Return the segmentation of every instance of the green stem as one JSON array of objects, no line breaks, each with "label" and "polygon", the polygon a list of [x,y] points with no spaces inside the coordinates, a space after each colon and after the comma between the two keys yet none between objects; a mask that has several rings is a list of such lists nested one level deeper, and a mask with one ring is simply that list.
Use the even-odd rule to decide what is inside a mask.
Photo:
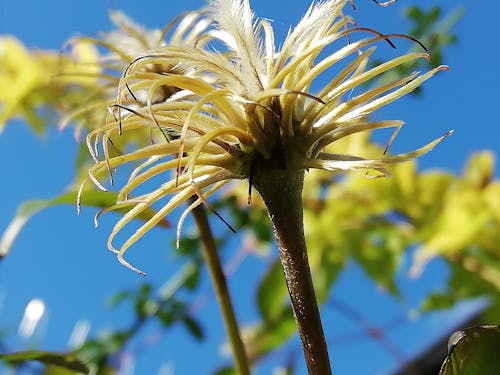
[{"label": "green stem", "polygon": [[309,375],[330,375],[331,371],[327,348],[314,289],[308,260],[307,251],[303,227],[303,216],[302,195],[304,170],[289,170],[275,160],[257,160],[253,168],[252,183],[264,200],[273,225],[279,249],[280,257],[299,333],[301,339]]},{"label": "green stem", "polygon": [[[210,276],[223,319],[226,331],[232,351],[237,372],[241,375],[249,375],[250,373],[248,361],[232,304],[226,280],[217,251],[217,247],[208,222],[205,208],[200,205],[194,209],[192,213],[199,232],[203,256],[209,271]],[[193,197],[190,202],[191,204],[197,197]]]}]

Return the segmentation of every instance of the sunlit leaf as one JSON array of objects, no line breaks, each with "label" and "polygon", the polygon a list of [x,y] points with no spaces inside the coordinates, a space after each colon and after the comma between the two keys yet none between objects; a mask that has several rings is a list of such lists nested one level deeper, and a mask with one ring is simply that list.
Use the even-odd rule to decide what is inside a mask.
[{"label": "sunlit leaf", "polygon": [[494,155],[488,151],[483,151],[475,154],[471,156],[466,165],[464,173],[464,180],[468,183],[478,188],[483,188],[488,185],[493,175],[494,171]]},{"label": "sunlit leaf", "polygon": [[2,37],[0,40],[0,80],[2,84],[0,88],[0,132],[1,132],[7,120],[24,112],[23,103],[33,90],[44,81],[42,67],[30,56],[30,52],[14,37]]},{"label": "sunlit leaf", "polygon": [[487,186],[484,190],[484,198],[496,219],[497,223],[500,223],[500,181],[494,181]]},{"label": "sunlit leaf", "polygon": [[443,198],[444,204],[442,209],[431,228],[432,231],[429,237],[415,254],[415,261],[411,271],[412,275],[416,276],[420,274],[425,264],[434,256],[440,255],[451,256],[457,253],[478,239],[480,231],[491,217],[491,213],[487,208],[480,194],[476,189],[463,187],[449,190]]},{"label": "sunlit leaf", "polygon": [[45,367],[42,374],[45,375],[71,375],[80,374],[80,372],[76,372],[72,370],[69,370],[65,368],[57,366],[47,365],[49,366],[45,366]]},{"label": "sunlit leaf", "polygon": [[449,353],[440,371],[440,375],[495,375],[500,373],[499,349],[500,347],[500,330],[499,326],[483,326],[469,328],[456,332],[450,337],[449,344]]},{"label": "sunlit leaf", "polygon": [[[0,133],[11,118],[20,117],[30,125],[35,132],[41,133],[45,130],[47,119],[47,113],[54,113],[71,103],[81,103],[86,95],[86,87],[95,85],[96,81],[95,75],[100,71],[95,63],[99,57],[96,48],[87,43],[82,42],[75,44],[71,58],[62,57],[58,51],[30,51],[19,40],[11,36],[1,36],[0,41],[0,79],[2,83],[0,87]],[[63,71],[65,75],[63,79],[62,75]]]},{"label": "sunlit leaf", "polygon": [[0,354],[0,359],[12,363],[21,363],[29,361],[38,361],[45,364],[54,365],[78,372],[78,373],[89,374],[89,369],[85,363],[80,360],[72,353],[61,353],[38,351],[27,351],[23,352],[19,352],[7,354]]},{"label": "sunlit leaf", "polygon": [[413,210],[409,210],[407,202],[405,201],[400,204],[399,208],[413,220],[418,225],[425,225],[434,222],[435,218],[439,215],[443,205],[443,197],[452,184],[457,178],[448,173],[433,171],[428,171],[419,175],[416,181],[418,194],[415,198],[415,205],[412,206]]},{"label": "sunlit leaf", "polygon": [[[0,239],[0,260],[9,253],[13,244],[19,233],[30,218],[42,210],[54,206],[63,204],[76,205],[77,197],[77,192],[69,192],[61,195],[53,199],[43,200],[35,200],[26,202],[19,207],[15,217],[10,223],[3,233]],[[83,194],[81,202],[82,206],[94,207],[102,209],[112,206],[116,203],[117,193],[93,191],[87,191]],[[137,217],[145,221],[149,220],[156,212],[151,209],[147,209],[139,215]],[[169,222],[165,219],[158,224],[162,227],[169,228]],[[120,209],[119,212],[125,212],[125,209]]]}]

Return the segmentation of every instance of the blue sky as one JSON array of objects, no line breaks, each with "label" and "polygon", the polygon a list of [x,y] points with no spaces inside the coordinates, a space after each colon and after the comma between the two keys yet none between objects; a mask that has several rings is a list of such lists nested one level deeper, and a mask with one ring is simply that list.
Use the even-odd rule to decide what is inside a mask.
[{"label": "blue sky", "polygon": [[[40,342],[46,349],[63,350],[76,322],[81,319],[91,321],[91,335],[99,334],[110,327],[124,327],[133,317],[126,306],[111,310],[106,309],[106,301],[121,288],[133,288],[144,280],[119,265],[112,254],[106,251],[106,236],[114,218],[104,219],[98,231],[93,228],[93,210],[85,210],[79,218],[71,206],[61,206],[39,213],[24,229],[11,254],[0,266],[0,329],[19,326],[26,304],[34,297],[44,299],[48,312],[31,341],[24,341],[13,332],[9,343],[18,350]],[[426,83],[424,95],[417,100],[408,98],[383,109],[379,116],[391,118],[403,117],[407,123],[394,144],[394,151],[411,150],[453,128],[457,132],[421,160],[419,165],[425,169],[434,167],[460,172],[471,152],[487,149],[500,153],[498,122],[498,91],[500,75],[496,62],[500,56],[500,45],[491,32],[491,25],[497,25],[500,4],[476,5],[463,1],[467,11],[455,30],[460,42],[447,49],[444,60],[452,69]],[[52,0],[25,3],[14,0],[0,0],[0,34],[13,34],[32,48],[57,49],[73,34],[89,35],[112,28],[106,13],[111,9],[120,9],[148,27],[161,27],[181,11],[201,7],[204,1],[103,1],[69,2]],[[53,130],[40,140],[19,121],[13,121],[0,136],[0,167],[2,171],[0,202],[0,231],[4,229],[21,203],[29,199],[54,197],[71,181],[76,148],[70,131],[60,133]],[[360,312],[375,325],[383,325],[417,307],[427,292],[442,286],[446,279],[446,269],[439,260],[431,262],[420,280],[409,280],[406,275],[407,260],[398,278],[405,297],[402,305],[374,287],[355,264],[350,264],[334,288],[334,295]],[[209,345],[197,343],[179,326],[159,339],[158,344],[136,358],[136,374],[157,374],[162,365],[165,369],[172,364],[176,374],[201,373],[229,360],[219,353],[225,336],[214,299],[210,297],[198,312],[205,323]],[[379,343],[368,338],[348,339],[349,335],[361,332],[360,324],[352,322],[337,309],[328,307],[322,312],[328,337],[337,344],[331,353],[336,374],[378,374],[396,365],[396,360]],[[165,251],[171,240],[162,230],[150,232],[138,250],[130,251],[132,263],[136,259],[148,273],[148,281],[157,285],[165,281],[183,265],[170,250]],[[413,355],[436,337],[446,325],[453,325],[464,309],[453,314],[439,315],[394,326],[388,332],[388,337],[407,356]],[[243,324],[251,324],[255,317],[253,282],[265,269],[259,259],[247,257],[229,280],[239,318]],[[404,32],[409,28],[400,15],[409,1],[402,0],[388,8],[379,7],[368,0],[356,0],[358,24],[387,32]],[[283,35],[300,17],[310,2],[305,0],[276,1],[252,0],[257,15],[272,19],[278,34]],[[458,6],[460,1],[418,1],[424,8],[439,4],[447,12]],[[240,248],[241,239],[235,235],[234,248]],[[268,360],[270,364],[284,359],[278,355]],[[149,326],[146,337],[157,330]],[[260,373],[269,374],[268,366]],[[205,295],[212,296],[208,287]],[[296,340],[287,347],[298,345]]]}]

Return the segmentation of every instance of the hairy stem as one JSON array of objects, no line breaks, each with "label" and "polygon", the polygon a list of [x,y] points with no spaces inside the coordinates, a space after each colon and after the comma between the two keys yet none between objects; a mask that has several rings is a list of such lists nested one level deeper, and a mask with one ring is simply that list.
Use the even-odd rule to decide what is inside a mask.
[{"label": "hairy stem", "polygon": [[[215,241],[209,225],[205,208],[200,205],[194,209],[192,213],[199,232],[203,256],[206,263],[223,319],[230,346],[231,347],[237,372],[241,375],[250,375],[249,366],[245,350],[229,293],[225,276],[222,268]],[[192,197],[190,203],[196,200],[196,197]]]},{"label": "hairy stem", "polygon": [[302,344],[309,375],[330,375],[331,371],[327,348],[312,280],[308,259],[303,227],[303,216],[302,195],[304,170],[286,170],[283,165],[275,165],[271,162],[262,160],[255,163],[253,170],[252,183],[264,200],[273,225],[279,249],[280,257],[298,329]]}]

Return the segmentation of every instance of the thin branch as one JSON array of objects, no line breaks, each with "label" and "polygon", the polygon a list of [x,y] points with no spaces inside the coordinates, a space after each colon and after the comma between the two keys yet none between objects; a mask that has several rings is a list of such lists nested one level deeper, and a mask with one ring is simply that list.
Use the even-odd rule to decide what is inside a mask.
[{"label": "thin branch", "polygon": [[[224,322],[226,331],[232,351],[237,372],[241,375],[250,375],[249,366],[244,346],[232,304],[225,276],[222,268],[215,241],[208,220],[205,207],[199,204],[192,212],[199,234],[203,256],[207,266]],[[192,196],[189,203],[196,201],[197,197]]]}]

